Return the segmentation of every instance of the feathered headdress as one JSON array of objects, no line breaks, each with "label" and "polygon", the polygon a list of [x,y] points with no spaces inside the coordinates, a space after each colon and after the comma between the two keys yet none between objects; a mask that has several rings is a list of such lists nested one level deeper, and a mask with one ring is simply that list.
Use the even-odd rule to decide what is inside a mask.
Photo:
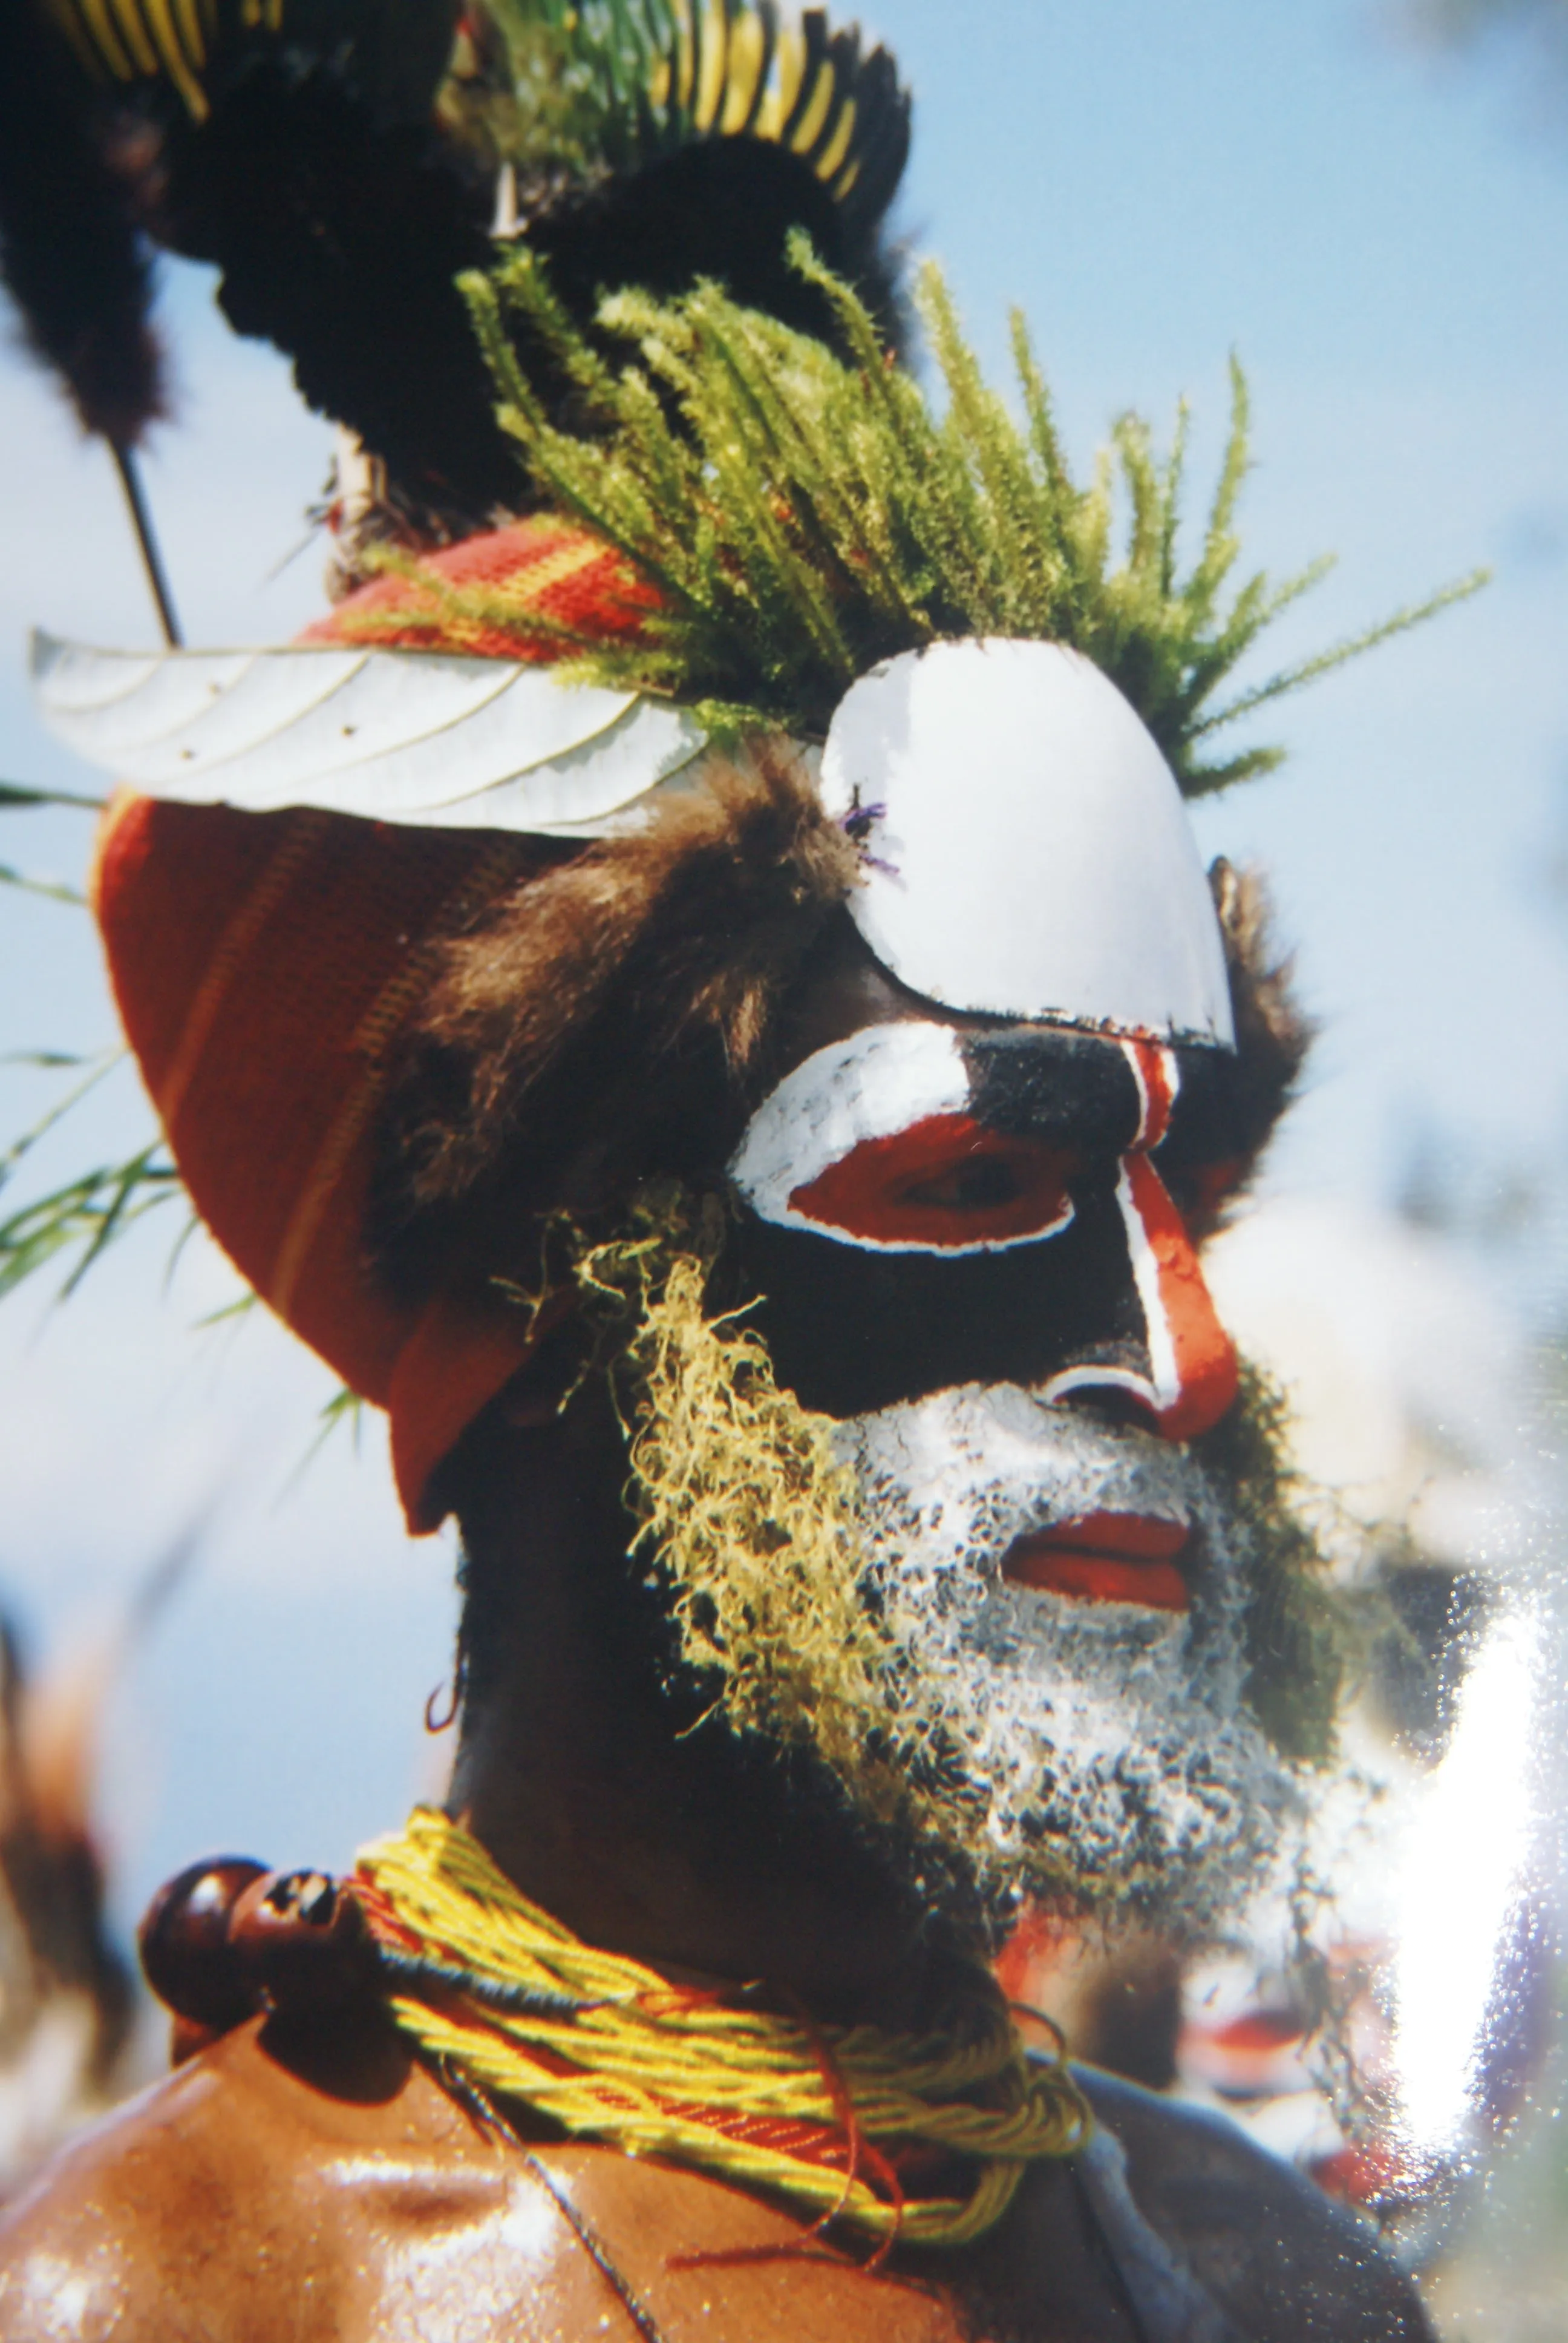
[{"label": "feathered headdress", "polygon": [[[785,233],[799,226],[890,327],[898,306],[880,228],[908,154],[909,105],[890,58],[812,9],[790,23],[763,0],[7,0],[0,34],[0,261],[35,349],[62,377],[86,427],[133,447],[168,404],[150,312],[149,243],[217,266],[229,323],[286,353],[307,401],[347,427],[385,470],[382,501],[428,542],[463,534],[527,497],[455,279],[492,258],[497,236],[548,256],[558,299],[589,333],[601,292],[631,283],[667,296],[706,277],[806,332],[834,330],[822,296],[785,266]],[[524,328],[519,353],[548,404],[569,416],[571,393]]]}]

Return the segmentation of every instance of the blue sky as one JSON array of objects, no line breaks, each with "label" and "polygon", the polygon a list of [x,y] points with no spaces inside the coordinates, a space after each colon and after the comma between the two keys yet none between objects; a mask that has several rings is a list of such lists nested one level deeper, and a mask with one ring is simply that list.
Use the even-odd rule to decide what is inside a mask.
[{"label": "blue sky", "polygon": [[[896,47],[917,95],[915,154],[901,218],[919,248],[940,256],[987,365],[1004,370],[1008,304],[1028,313],[1070,447],[1084,464],[1117,410],[1135,404],[1164,428],[1181,394],[1195,407],[1194,492],[1207,488],[1225,422],[1227,353],[1239,351],[1253,386],[1257,466],[1242,516],[1249,560],[1281,574],[1329,549],[1341,566],[1257,659],[1259,673],[1484,562],[1498,573],[1483,598],[1268,715],[1257,735],[1291,745],[1284,772],[1202,809],[1204,848],[1266,862],[1322,1039],[1314,1081],[1279,1151],[1277,1182],[1330,1197],[1387,1198],[1422,1129],[1486,1167],[1520,1158],[1554,1172],[1568,1097],[1560,1041],[1568,938],[1549,898],[1568,751],[1568,129],[1503,55],[1475,67],[1419,51],[1380,0],[993,2],[984,8],[887,0],[869,21]],[[0,1577],[45,1645],[100,1614],[185,1519],[211,1508],[204,1560],[121,1698],[106,1794],[129,1906],[185,1855],[223,1840],[276,1859],[344,1860],[357,1835],[392,1822],[427,1764],[417,1712],[447,1664],[448,1556],[402,1541],[386,1492],[381,1433],[336,1445],[281,1496],[330,1382],[269,1327],[188,1332],[226,1293],[223,1269],[193,1248],[164,1293],[167,1235],[152,1226],[59,1314],[25,1294],[0,1310]],[[327,431],[301,410],[275,357],[226,337],[201,271],[179,269],[166,287],[182,417],[157,443],[147,475],[188,637],[205,642],[282,639],[319,606],[315,549],[282,569],[326,471]],[[0,775],[82,784],[27,715],[19,646],[28,622],[115,643],[150,640],[151,619],[109,474],[20,357],[0,355]],[[0,928],[0,1046],[96,1044],[110,1029],[92,940],[77,913],[7,900]],[[70,873],[85,845],[72,817],[7,817],[0,858]],[[132,1134],[145,1111],[123,1076],[43,1168]],[[0,1091],[7,1129],[43,1094],[15,1072]],[[1563,1269],[1547,1245],[1531,1269],[1543,1287]]]}]

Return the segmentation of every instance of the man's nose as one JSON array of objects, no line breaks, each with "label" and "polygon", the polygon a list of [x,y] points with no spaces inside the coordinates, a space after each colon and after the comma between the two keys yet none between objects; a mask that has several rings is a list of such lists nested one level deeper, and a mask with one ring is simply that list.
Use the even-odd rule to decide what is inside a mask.
[{"label": "man's nose", "polygon": [[1239,1366],[1234,1346],[1219,1319],[1187,1228],[1147,1154],[1141,1151],[1122,1159],[1116,1195],[1125,1232],[1131,1272],[1144,1324],[1147,1373],[1124,1365],[1085,1362],[1052,1376],[1044,1395],[1052,1400],[1131,1395],[1142,1418],[1171,1442],[1191,1440],[1218,1423],[1236,1399]]},{"label": "man's nose", "polygon": [[1158,1430],[1173,1442],[1192,1439],[1218,1423],[1236,1399],[1239,1363],[1234,1345],[1220,1321],[1187,1228],[1149,1157],[1140,1154],[1126,1158],[1118,1192],[1127,1228],[1134,1279],[1145,1316]]}]

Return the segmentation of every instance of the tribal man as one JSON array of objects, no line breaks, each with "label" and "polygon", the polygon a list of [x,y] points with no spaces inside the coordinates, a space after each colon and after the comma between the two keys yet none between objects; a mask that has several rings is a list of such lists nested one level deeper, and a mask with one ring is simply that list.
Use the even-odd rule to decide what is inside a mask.
[{"label": "tribal man", "polygon": [[[588,326],[522,236],[463,282],[524,484],[503,527],[462,527],[438,449],[417,465],[407,406],[336,611],[291,650],[131,657],[38,642],[39,697],[59,735],[126,781],[105,820],[94,896],[124,1023],[194,1204],[257,1292],[389,1419],[397,1483],[413,1528],[462,1532],[461,1736],[451,1793],[338,1880],[236,1861],[198,1865],[166,1888],[143,1928],[147,1976],[176,2013],[176,2072],[68,2154],[8,2216],[0,2245],[0,2334],[65,2338],[846,2338],[1027,2343],[1419,2338],[1423,2315],[1366,2229],[1225,2126],[1023,2045],[988,1965],[1027,1898],[1087,1926],[1133,1915],[1196,1941],[1280,1859],[1333,1736],[1332,1621],[1279,1497],[1267,1402],[1242,1373],[1206,1293],[1197,1248],[1259,1160],[1305,1049],[1251,884],[1200,864],[1182,799],[1271,760],[1205,764],[1212,692],[1269,615],[1261,583],[1225,602],[1244,410],[1197,565],[1175,567],[1178,476],[1129,424],[1116,451],[1136,518],[1123,564],[1111,567],[1110,487],[1074,488],[1021,341],[1022,430],[980,382],[936,278],[919,300],[949,397],[942,421],[890,357],[897,317],[849,251],[788,246],[788,306],[703,285],[608,300]],[[844,37],[730,5],[702,19],[728,45],[708,98],[684,12],[662,89],[686,83],[709,142],[809,158],[828,211],[890,154],[897,85]],[[844,113],[833,71],[884,99]]]}]

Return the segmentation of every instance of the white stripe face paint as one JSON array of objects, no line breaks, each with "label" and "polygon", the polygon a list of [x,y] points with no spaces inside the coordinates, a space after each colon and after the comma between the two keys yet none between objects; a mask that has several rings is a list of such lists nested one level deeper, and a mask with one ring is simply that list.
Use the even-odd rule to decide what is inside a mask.
[{"label": "white stripe face paint", "polygon": [[1161,1282],[1161,1267],[1146,1221],[1134,1192],[1131,1164],[1124,1159],[1118,1180],[1117,1197],[1126,1230],[1133,1277],[1142,1308],[1151,1367],[1151,1398],[1157,1413],[1163,1413],[1174,1404],[1181,1390],[1174,1337]]},{"label": "white stripe face paint", "polygon": [[[1115,1192],[1127,1239],[1131,1266],[1143,1316],[1152,1373],[1147,1377],[1127,1369],[1088,1366],[1065,1371],[1047,1385],[1047,1398],[1064,1398],[1074,1391],[1111,1384],[1131,1393],[1158,1415],[1174,1404],[1179,1393],[1175,1345],[1161,1290],[1159,1262],[1132,1184],[1131,1153],[1121,1159]],[[1172,1051],[1123,1039],[1121,1045],[1134,1079],[1140,1101],[1140,1120],[1134,1148],[1148,1151],[1164,1137],[1180,1083],[1180,1071]]]},{"label": "white stripe face paint", "polygon": [[819,1051],[784,1080],[758,1110],[729,1167],[729,1177],[760,1218],[869,1251],[960,1255],[998,1251],[1038,1242],[1069,1226],[1074,1212],[1066,1185],[1070,1160],[1065,1151],[992,1131],[974,1118],[971,1078],[953,1028],[920,1021],[875,1025]]},{"label": "white stripe face paint", "polygon": [[1219,1420],[1235,1396],[1238,1372],[1235,1350],[1214,1312],[1191,1239],[1150,1157],[1165,1135],[1179,1087],[1180,1069],[1172,1051],[1143,1041],[1125,1041],[1121,1045],[1133,1070],[1142,1107],[1135,1147],[1121,1159],[1116,1192],[1127,1240],[1130,1263],[1142,1313],[1151,1371],[1147,1377],[1129,1369],[1091,1363],[1066,1370],[1045,1386],[1048,1399],[1107,1386],[1127,1391],[1149,1407],[1166,1437],[1184,1440]]},{"label": "white stripe face paint", "polygon": [[815,1052],[781,1081],[755,1112],[729,1172],[740,1193],[762,1217],[793,1225],[817,1225],[790,1206],[791,1194],[818,1178],[864,1141],[890,1138],[928,1116],[965,1111],[970,1101],[970,1079],[952,1028],[926,1021],[874,1025]]},{"label": "white stripe face paint", "polygon": [[1122,1159],[1116,1192],[1127,1237],[1135,1285],[1141,1304],[1151,1365],[1151,1401],[1158,1413],[1173,1407],[1180,1393],[1180,1377],[1171,1314],[1161,1279],[1161,1267],[1139,1192],[1146,1184],[1135,1177],[1140,1169],[1155,1178],[1146,1161],[1141,1165],[1134,1159],[1150,1154],[1165,1137],[1180,1084],[1180,1071],[1172,1051],[1124,1041],[1121,1045],[1138,1087],[1142,1112],[1133,1151]]}]

